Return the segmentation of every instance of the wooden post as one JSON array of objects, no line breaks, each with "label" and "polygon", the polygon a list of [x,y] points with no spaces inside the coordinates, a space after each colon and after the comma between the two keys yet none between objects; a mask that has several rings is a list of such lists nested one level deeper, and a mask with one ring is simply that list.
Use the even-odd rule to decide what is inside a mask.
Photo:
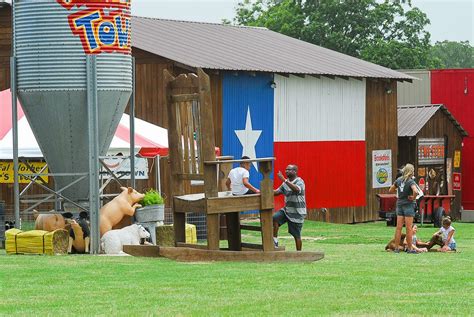
[{"label": "wooden post", "polygon": [[263,176],[261,183],[260,181],[261,199],[261,204],[260,217],[262,236],[262,243],[264,251],[274,251],[273,232],[273,226],[272,213],[274,206],[273,182],[270,178],[270,174],[272,170],[272,161],[266,161],[264,162],[259,162],[259,169]]},{"label": "wooden post", "polygon": [[235,213],[226,213],[227,236],[229,250],[238,251],[242,251],[241,242],[240,216],[238,212],[233,212]]},{"label": "wooden post", "polygon": [[[169,144],[178,144],[180,141],[178,136],[176,108],[174,106],[171,98],[172,92],[172,82],[176,79],[165,69],[163,73],[166,96],[166,100],[168,116],[168,134]],[[175,213],[174,201],[173,196],[184,194],[184,189],[182,181],[171,175],[170,179],[171,191],[170,199],[172,199],[171,204],[173,211],[173,221],[175,240],[176,243],[181,242],[185,242],[185,213]],[[169,150],[170,164],[170,168],[172,172],[182,171],[182,161],[179,155],[179,149],[175,146],[170,146]]]},{"label": "wooden post", "polygon": [[[212,161],[216,159],[215,150],[215,143],[213,121],[211,96],[210,87],[210,81],[209,77],[202,69],[198,68],[197,72],[198,74],[200,101],[200,106],[201,142],[201,147],[202,161]],[[219,250],[220,233],[219,214],[208,215],[207,216],[207,225],[208,247],[209,250]],[[216,165],[204,165],[205,198],[218,197],[217,177],[218,177]]]}]

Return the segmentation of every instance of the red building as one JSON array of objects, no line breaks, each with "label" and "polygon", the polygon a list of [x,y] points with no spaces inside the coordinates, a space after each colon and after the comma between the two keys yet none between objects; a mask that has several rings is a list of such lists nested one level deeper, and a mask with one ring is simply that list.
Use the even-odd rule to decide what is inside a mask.
[{"label": "red building", "polygon": [[468,137],[464,138],[461,161],[462,169],[462,204],[465,210],[474,210],[474,69],[448,69],[446,70],[435,70],[431,71],[431,103],[441,103],[445,105],[452,114],[459,122],[469,135]]}]

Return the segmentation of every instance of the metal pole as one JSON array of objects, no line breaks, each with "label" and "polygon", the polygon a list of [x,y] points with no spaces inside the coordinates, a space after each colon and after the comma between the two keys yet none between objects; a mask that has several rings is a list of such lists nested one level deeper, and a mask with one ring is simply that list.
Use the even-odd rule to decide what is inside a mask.
[{"label": "metal pole", "polygon": [[156,175],[154,176],[156,177],[155,184],[156,187],[158,192],[161,196],[161,181],[160,177],[161,172],[160,167],[160,155],[156,155],[158,156],[155,156]]},{"label": "metal pole", "polygon": [[134,125],[135,111],[135,59],[136,58],[132,57],[132,93],[130,103],[130,110],[129,116],[130,122],[130,158],[131,180],[131,188],[135,188],[136,184],[135,179],[135,151],[134,153],[135,145],[135,129]]},{"label": "metal pole", "polygon": [[99,172],[98,125],[98,112],[97,81],[97,55],[87,55],[86,63],[87,71],[87,95],[88,117],[89,164],[89,208],[91,224],[91,246],[90,250],[91,254],[98,254],[99,252],[100,238],[99,207],[100,209],[98,176]]},{"label": "metal pole", "polygon": [[10,64],[11,80],[10,84],[12,101],[12,119],[13,141],[13,154],[14,176],[14,204],[15,226],[16,228],[21,229],[20,216],[20,204],[19,181],[19,174],[18,176],[19,169],[18,146],[18,123],[17,100],[16,61],[16,57],[14,56],[10,58]]}]

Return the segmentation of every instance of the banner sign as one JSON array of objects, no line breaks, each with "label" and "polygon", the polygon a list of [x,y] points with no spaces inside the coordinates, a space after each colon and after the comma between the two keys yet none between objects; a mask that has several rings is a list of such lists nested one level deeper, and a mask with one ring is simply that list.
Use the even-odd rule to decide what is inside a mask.
[{"label": "banner sign", "polygon": [[444,164],[445,158],[445,138],[419,138],[418,141],[418,165],[431,165]]},{"label": "banner sign", "polygon": [[372,152],[372,164],[373,184],[373,188],[383,188],[390,187],[392,183],[392,157],[391,150],[376,150]]},{"label": "banner sign", "polygon": [[460,191],[461,191],[461,173],[454,172],[453,175],[453,190]]},{"label": "banner sign", "polygon": [[[117,178],[124,179],[131,179],[130,170],[131,170],[129,158],[114,157],[102,160],[109,170],[113,171]],[[148,160],[145,158],[135,158],[135,179],[148,179]],[[112,177],[105,167],[101,165],[100,175],[103,179],[107,179]]]},{"label": "banner sign", "polygon": [[[33,167],[34,173],[28,168],[28,166],[23,163],[19,162],[19,183],[26,184],[30,182],[30,179],[20,174],[31,175],[35,173],[39,173],[42,169],[42,168],[46,166],[46,162],[28,162],[29,166]],[[14,184],[14,165],[12,161],[0,161],[0,183],[7,184]],[[48,176],[40,176],[45,182],[49,182]],[[41,173],[44,174],[48,173],[48,167]],[[38,179],[36,183],[41,183]]]},{"label": "banner sign", "polygon": [[461,151],[457,150],[454,153],[454,168],[458,168],[460,167],[461,159]]},{"label": "banner sign", "polygon": [[67,10],[73,12],[68,16],[69,25],[73,34],[80,38],[86,54],[99,54],[105,52],[120,52],[126,54],[131,54],[131,14],[130,10],[131,4],[131,0],[55,0]]}]

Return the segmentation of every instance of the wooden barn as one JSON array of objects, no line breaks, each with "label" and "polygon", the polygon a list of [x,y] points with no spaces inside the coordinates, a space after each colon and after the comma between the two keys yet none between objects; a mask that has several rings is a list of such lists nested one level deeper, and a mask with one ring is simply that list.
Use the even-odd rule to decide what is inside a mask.
[{"label": "wooden barn", "polygon": [[[388,150],[392,152],[391,171],[396,169],[397,137],[396,81],[410,81],[412,77],[351,57],[288,37],[262,28],[230,26],[214,24],[164,20],[134,17],[133,38],[134,54],[136,58],[137,102],[136,116],[166,127],[167,117],[163,104],[162,71],[167,68],[175,73],[194,71],[196,67],[203,67],[211,77],[212,86],[216,141],[223,154],[238,157],[249,153],[258,157],[276,156],[275,173],[291,162],[300,166],[300,175],[306,180],[309,219],[343,223],[363,222],[378,219],[376,193],[385,192],[386,188],[374,188],[372,173],[373,150]],[[257,173],[251,173],[251,181],[258,184]],[[237,132],[246,134],[246,140],[240,140]]]},{"label": "wooden barn", "polygon": [[425,193],[431,195],[456,195],[451,208],[452,214],[456,219],[460,219],[460,210],[462,198],[462,188],[454,176],[461,175],[462,171],[460,162],[463,146],[463,138],[469,136],[461,125],[447,109],[443,104],[430,104],[427,105],[398,106],[398,132],[399,138],[398,145],[399,149],[398,156],[398,164],[412,163],[415,167],[415,174],[418,183],[424,184]]},{"label": "wooden barn", "polygon": [[[167,69],[175,74],[193,72],[200,66],[210,75],[216,144],[221,150],[221,154],[239,157],[246,155],[259,157],[275,156],[275,174],[289,163],[297,164],[300,168],[299,174],[307,183],[308,219],[340,223],[353,223],[378,219],[378,202],[375,195],[387,191],[388,183],[375,185],[372,178],[374,150],[392,153],[388,161],[389,181],[396,174],[398,148],[397,121],[397,82],[411,81],[411,76],[276,33],[264,28],[235,26],[133,17],[132,41],[136,67],[136,117],[166,128],[168,117],[164,104],[163,70]],[[169,193],[169,165],[165,159],[161,162],[163,193]],[[250,177],[251,183],[258,184],[258,173],[253,169]],[[149,171],[152,176],[144,187],[153,187],[155,172]],[[7,21],[9,8],[4,6],[0,15]],[[0,34],[11,32],[10,26],[5,22]],[[8,73],[8,63],[1,71]],[[2,86],[8,87],[8,82],[2,82]]]}]

